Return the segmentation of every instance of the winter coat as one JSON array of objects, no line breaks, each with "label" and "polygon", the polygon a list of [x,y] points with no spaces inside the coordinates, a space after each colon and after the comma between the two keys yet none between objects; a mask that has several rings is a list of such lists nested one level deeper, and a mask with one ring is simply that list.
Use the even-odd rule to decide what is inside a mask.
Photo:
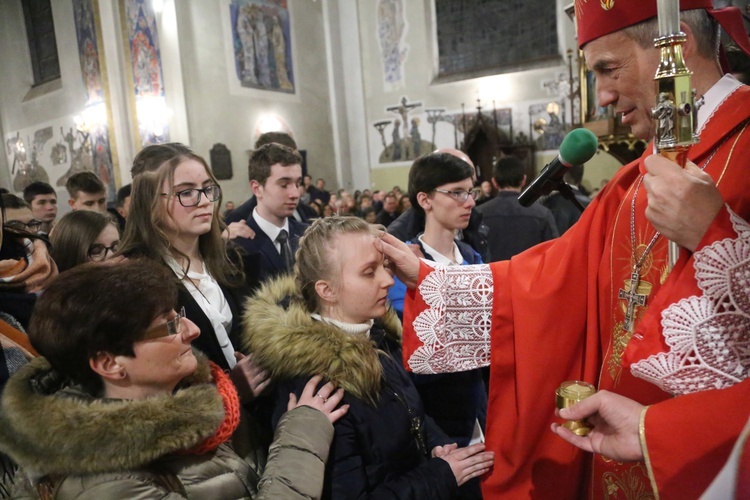
[{"label": "winter coat", "polygon": [[333,430],[323,413],[308,407],[297,408],[282,418],[269,453],[265,475],[266,450],[254,444],[251,427],[243,420],[231,440],[202,455],[183,453],[212,436],[224,418],[222,398],[213,383],[208,363],[201,355],[198,370],[184,381],[175,393],[141,400],[111,400],[94,397],[56,372],[44,358],[37,358],[22,368],[5,386],[0,415],[0,448],[20,464],[23,474],[18,476],[14,498],[35,498],[38,491],[37,482],[56,499],[151,498],[231,499],[262,498],[310,498],[320,496],[323,471]]},{"label": "winter coat", "polygon": [[275,419],[279,415],[290,392],[300,394],[307,381],[315,374],[320,374],[345,390],[343,403],[350,405],[348,413],[334,424],[335,432],[325,478],[324,498],[371,498],[438,499],[451,498],[456,494],[457,485],[448,463],[442,459],[428,458],[433,447],[449,443],[446,436],[424,413],[417,391],[401,364],[400,325],[395,314],[389,313],[370,330],[370,336],[348,334],[338,327],[313,319],[296,294],[293,278],[285,277],[266,284],[247,304],[244,349],[253,353],[255,361],[270,372],[272,378],[277,381]]}]

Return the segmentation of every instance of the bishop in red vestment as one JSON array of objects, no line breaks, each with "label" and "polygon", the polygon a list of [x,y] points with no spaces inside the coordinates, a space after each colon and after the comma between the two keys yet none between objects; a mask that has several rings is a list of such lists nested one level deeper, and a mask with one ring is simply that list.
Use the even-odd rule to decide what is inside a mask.
[{"label": "bishop in red vestment", "polygon": [[[418,373],[451,372],[491,364],[487,449],[495,452],[495,466],[482,485],[485,498],[693,498],[705,490],[723,465],[750,414],[750,158],[750,89],[721,74],[713,57],[701,55],[691,27],[682,22],[683,31],[689,31],[685,51],[688,66],[696,72],[693,82],[705,102],[698,120],[700,141],[689,152],[691,164],[685,172],[663,158],[651,158],[651,148],[638,160],[622,168],[584,212],[579,222],[560,238],[535,247],[507,261],[487,265],[446,268],[420,263],[417,289],[408,293],[404,321],[404,354],[407,367]],[[576,0],[579,42],[597,75],[599,105],[612,104],[639,137],[653,136],[650,110],[656,101],[652,76],[659,58],[657,49],[635,47],[620,30],[655,16],[655,2]],[[582,380],[624,397],[640,410],[632,426],[639,440],[639,459],[631,462],[583,452],[552,432],[556,387],[565,380]],[[712,11],[709,0],[682,0],[681,10],[706,9],[724,25],[727,11]],[[666,236],[686,243],[674,268],[668,269]],[[398,251],[384,244],[380,247],[400,265]]]}]

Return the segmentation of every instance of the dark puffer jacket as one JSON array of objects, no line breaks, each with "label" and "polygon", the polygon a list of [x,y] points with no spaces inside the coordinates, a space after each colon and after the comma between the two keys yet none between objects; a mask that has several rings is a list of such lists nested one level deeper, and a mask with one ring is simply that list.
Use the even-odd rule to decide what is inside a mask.
[{"label": "dark puffer jacket", "polygon": [[13,498],[37,498],[37,489],[32,483],[42,482],[56,499],[150,498],[235,499],[266,498],[314,498],[319,496],[333,428],[322,413],[309,407],[297,408],[282,418],[266,463],[266,450],[256,445],[249,427],[241,423],[232,440],[203,455],[183,454],[182,450],[190,449],[212,435],[224,418],[222,399],[213,383],[207,361],[201,357],[198,369],[176,393],[142,400],[105,400],[90,396],[79,387],[70,385],[42,358],[37,358],[21,369],[5,386],[0,415],[0,448],[20,464],[23,473],[19,473]]},{"label": "dark puffer jacket", "polygon": [[351,405],[348,413],[334,425],[335,433],[326,473],[324,498],[448,499],[456,496],[457,484],[448,462],[428,456],[433,447],[449,443],[448,438],[424,413],[417,391],[401,364],[400,325],[395,314],[390,312],[370,330],[370,336],[348,334],[338,327],[313,319],[298,299],[288,299],[296,294],[292,278],[282,278],[266,285],[248,303],[245,314],[253,321],[246,321],[245,347],[259,364],[270,371],[277,383],[275,419],[282,413],[284,402],[291,391],[299,395],[306,382],[315,374],[321,374],[345,390],[344,403]]}]

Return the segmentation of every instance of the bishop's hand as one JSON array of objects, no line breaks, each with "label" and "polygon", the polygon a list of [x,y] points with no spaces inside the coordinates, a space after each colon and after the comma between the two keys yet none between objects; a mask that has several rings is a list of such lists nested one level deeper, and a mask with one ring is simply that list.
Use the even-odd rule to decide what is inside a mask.
[{"label": "bishop's hand", "polygon": [[643,183],[648,195],[648,203],[645,214],[647,218],[662,235],[681,246],[691,251],[695,251],[712,222],[723,206],[724,202],[712,178],[689,160],[684,169],[675,163],[659,155],[654,154],[645,159],[646,172]]},{"label": "bishop's hand", "polygon": [[374,243],[377,250],[384,254],[387,259],[387,267],[409,288],[415,288],[417,284],[420,264],[419,259],[408,245],[389,234],[384,233],[382,237],[376,239]]},{"label": "bishop's hand", "polygon": [[643,452],[641,448],[639,430],[641,414],[646,407],[626,397],[602,390],[572,406],[561,410],[556,410],[556,415],[567,420],[585,420],[592,429],[587,436],[579,436],[568,429],[554,422],[551,427],[552,431],[565,440],[582,450],[603,455],[608,458],[619,461],[636,461],[643,460]]}]

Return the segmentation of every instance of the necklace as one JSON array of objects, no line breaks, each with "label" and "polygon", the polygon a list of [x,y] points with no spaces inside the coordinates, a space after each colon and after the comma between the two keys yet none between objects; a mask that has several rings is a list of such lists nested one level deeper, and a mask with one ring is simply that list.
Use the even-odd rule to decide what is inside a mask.
[{"label": "necklace", "polygon": [[[637,306],[645,306],[648,297],[648,293],[642,294],[638,294],[638,287],[640,283],[642,267],[655,244],[661,235],[660,231],[656,231],[640,256],[637,255],[637,248],[635,230],[636,201],[644,176],[640,175],[634,191],[633,197],[631,201],[630,220],[630,232],[632,255],[634,263],[630,277],[629,289],[621,288],[618,292],[618,298],[627,301],[625,316],[623,322],[623,327],[626,332],[632,334],[634,330],[635,315]],[[705,170],[713,158],[716,153],[720,148],[721,143],[714,150],[701,168],[701,170]]]}]

